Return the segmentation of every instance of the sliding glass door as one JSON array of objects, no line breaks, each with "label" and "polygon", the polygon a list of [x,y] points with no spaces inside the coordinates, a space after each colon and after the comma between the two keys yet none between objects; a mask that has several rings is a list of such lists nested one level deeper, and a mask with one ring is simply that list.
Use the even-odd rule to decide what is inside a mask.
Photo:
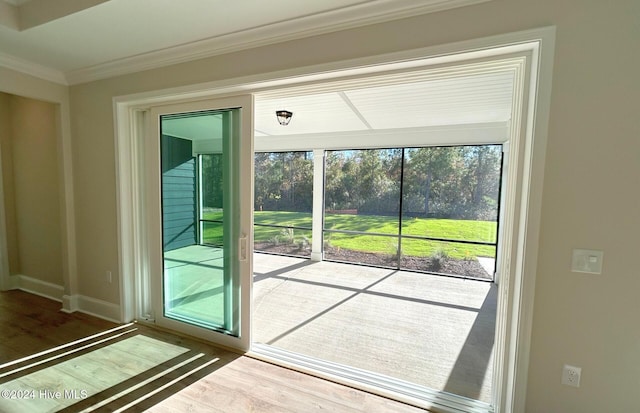
[{"label": "sliding glass door", "polygon": [[158,325],[180,331],[235,348],[247,349],[249,345],[249,287],[251,271],[252,184],[251,186],[252,158],[251,96],[230,99],[157,107],[151,110],[148,147],[152,149],[148,155],[150,180],[157,191],[150,198],[150,214],[148,218],[152,255],[150,276],[155,321]]}]

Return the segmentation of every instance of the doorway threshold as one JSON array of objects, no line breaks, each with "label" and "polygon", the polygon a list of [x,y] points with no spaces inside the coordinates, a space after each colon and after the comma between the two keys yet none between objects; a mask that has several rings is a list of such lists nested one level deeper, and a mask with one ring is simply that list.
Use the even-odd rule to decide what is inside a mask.
[{"label": "doorway threshold", "polygon": [[319,359],[260,343],[253,343],[249,352],[245,354],[247,356],[344,385],[429,410],[434,412],[453,413],[494,413],[493,405],[484,402],[433,389],[384,375]]}]

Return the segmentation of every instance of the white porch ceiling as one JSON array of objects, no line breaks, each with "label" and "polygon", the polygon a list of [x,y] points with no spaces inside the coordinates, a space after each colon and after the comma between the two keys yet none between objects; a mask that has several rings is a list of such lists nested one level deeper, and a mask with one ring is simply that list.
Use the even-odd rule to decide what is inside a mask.
[{"label": "white porch ceiling", "polygon": [[[277,97],[272,95],[256,98],[255,119],[255,136],[274,136],[295,135],[304,136],[354,131],[413,130],[437,126],[503,123],[511,119],[514,73],[509,70],[441,79],[407,82],[305,95]],[[283,109],[294,113],[288,126],[282,126],[277,121],[274,111]]]},{"label": "white porch ceiling", "polygon": [[[450,138],[454,141],[462,135],[473,135],[480,143],[484,140],[496,142],[504,140],[508,122],[511,118],[514,75],[514,71],[504,70],[437,79],[414,81],[398,81],[391,84],[362,86],[358,88],[339,88],[329,85],[327,89],[315,93],[283,91],[271,91],[263,95],[256,95],[254,127],[256,150],[300,150],[317,147],[365,147],[369,145],[380,146],[373,142],[380,137],[387,146],[426,143],[427,135],[440,134],[444,141]],[[163,133],[192,140],[205,148],[212,149],[203,143],[212,141],[214,136],[220,136],[220,125],[216,126],[215,115],[165,120],[163,124]],[[282,109],[294,112],[290,125],[283,126],[278,123],[275,112]]]},{"label": "white porch ceiling", "polygon": [[268,44],[340,30],[363,25],[483,2],[487,0],[252,0],[0,0],[0,66],[9,67],[62,83],[73,84],[111,76]]}]

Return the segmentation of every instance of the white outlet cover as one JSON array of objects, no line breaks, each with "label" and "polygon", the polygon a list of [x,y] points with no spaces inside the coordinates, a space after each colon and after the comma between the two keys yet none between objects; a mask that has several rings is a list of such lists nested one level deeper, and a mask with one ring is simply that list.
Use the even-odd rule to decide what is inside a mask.
[{"label": "white outlet cover", "polygon": [[603,251],[597,250],[577,249],[573,249],[571,271],[576,272],[595,274],[602,274]]},{"label": "white outlet cover", "polygon": [[565,364],[563,367],[561,383],[565,385],[571,386],[576,388],[580,386],[581,372],[581,368],[579,367],[568,365]]}]

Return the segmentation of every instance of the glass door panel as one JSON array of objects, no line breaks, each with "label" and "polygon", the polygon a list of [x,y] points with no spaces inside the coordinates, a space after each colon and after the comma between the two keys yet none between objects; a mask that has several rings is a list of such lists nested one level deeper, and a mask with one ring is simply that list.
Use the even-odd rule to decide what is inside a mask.
[{"label": "glass door panel", "polygon": [[[155,320],[157,324],[226,345],[243,349],[248,348],[248,317],[242,303],[247,302],[251,271],[250,240],[251,222],[251,185],[241,186],[242,176],[251,172],[250,162],[252,155],[251,123],[244,116],[251,104],[250,97],[237,107],[223,106],[223,102],[213,101],[152,109],[153,120],[157,122],[154,134],[159,153],[157,202],[159,202],[158,224],[152,225],[157,231],[151,235],[159,239],[157,257],[151,266]],[[246,172],[247,159],[250,168]]]},{"label": "glass door panel", "polygon": [[[217,329],[233,335],[238,335],[230,308],[233,308],[233,285],[237,278],[233,273],[233,243],[225,242],[233,230],[231,212],[235,200],[230,196],[229,179],[231,175],[229,153],[234,131],[233,123],[240,109],[216,110],[164,115],[160,117],[161,145],[163,243],[163,288],[164,316],[206,328]],[[209,227],[210,223],[202,221],[208,214],[216,214],[219,230]],[[217,158],[222,162],[199,162],[212,157]],[[202,155],[204,151],[215,151],[215,155]],[[212,229],[217,233],[214,241],[211,235]]]}]

